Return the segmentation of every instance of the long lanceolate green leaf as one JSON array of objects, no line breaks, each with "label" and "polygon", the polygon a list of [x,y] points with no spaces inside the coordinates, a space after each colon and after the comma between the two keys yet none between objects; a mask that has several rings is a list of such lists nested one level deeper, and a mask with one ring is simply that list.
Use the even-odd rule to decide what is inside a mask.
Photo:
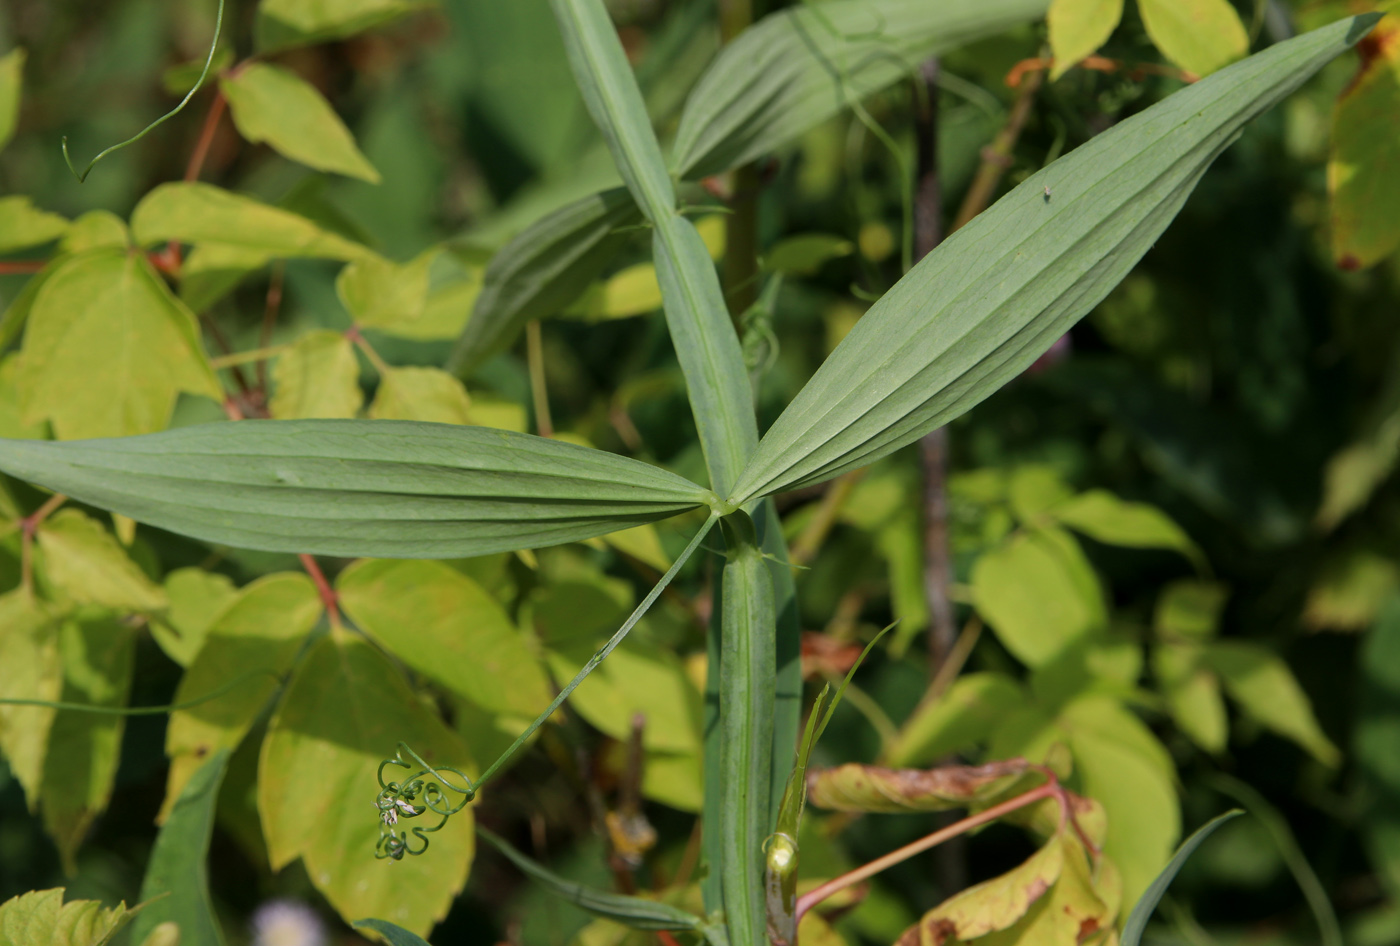
[{"label": "long lanceolate green leaf", "polygon": [[623,179],[654,230],[654,252],[668,325],[688,385],[688,392],[715,492],[725,495],[758,442],[752,395],[737,337],[730,324],[715,269],[695,227],[677,213],[675,189],[635,81],[615,29],[601,0],[551,0],[572,66],[586,104],[608,144]]},{"label": "long lanceolate green leaf", "polygon": [[627,228],[642,222],[642,214],[628,191],[621,188],[587,196],[550,214],[531,225],[494,256],[485,273],[482,288],[447,368],[458,373],[470,370],[486,358],[510,344],[530,320],[554,315],[578,298],[627,241]]},{"label": "long lanceolate green leaf", "polygon": [[945,242],[872,307],[771,428],[729,499],[736,504],[781,490],[825,480],[886,455],[965,412],[1020,373],[1123,278],[1170,223],[1210,163],[1234,140],[1243,125],[1272,106],[1366,33],[1376,15],[1349,19],[1284,42],[1214,75],[1123,122],[1033,176]]},{"label": "long lanceolate green leaf", "polygon": [[863,98],[909,74],[928,57],[1044,15],[1049,0],[834,0],[810,6],[803,4],[766,17],[723,50],[688,97],[671,160],[678,175],[689,180],[715,174],[751,161],[785,144]]},{"label": "long lanceolate green leaf", "polygon": [[661,519],[707,503],[708,491],[660,468],[598,450],[503,430],[410,422],[313,420],[309,421],[249,421],[193,427],[139,437],[58,443],[0,440],[0,470],[140,521],[213,542],[264,550],[375,557],[450,558],[570,542]]},{"label": "long lanceolate green leaf", "polygon": [[221,749],[209,758],[189,780],[162,828],[154,847],[141,890],[141,900],[148,905],[134,920],[131,942],[140,943],[161,923],[172,921],[178,924],[182,946],[223,946],[224,941],[210,900],[207,876],[207,860],[219,792],[228,764],[229,750]]},{"label": "long lanceolate green leaf", "polygon": [[1172,859],[1152,883],[1134,907],[1126,922],[1121,941],[1124,946],[1138,946],[1147,924],[1175,876],[1198,847],[1223,824],[1243,814],[1243,810],[1235,809],[1217,817],[1199,829],[1183,842]]}]

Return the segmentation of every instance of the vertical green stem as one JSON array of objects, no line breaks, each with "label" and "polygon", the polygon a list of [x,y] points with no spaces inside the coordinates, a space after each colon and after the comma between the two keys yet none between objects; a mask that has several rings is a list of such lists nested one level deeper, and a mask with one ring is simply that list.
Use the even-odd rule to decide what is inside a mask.
[{"label": "vertical green stem", "polygon": [[721,520],[727,547],[723,576],[722,627],[720,646],[720,764],[722,772],[720,822],[722,863],[720,867],[723,899],[732,946],[763,946],[766,934],[762,847],[773,823],[770,806],[776,669],[776,632],[772,580],[751,519],[742,510]]}]

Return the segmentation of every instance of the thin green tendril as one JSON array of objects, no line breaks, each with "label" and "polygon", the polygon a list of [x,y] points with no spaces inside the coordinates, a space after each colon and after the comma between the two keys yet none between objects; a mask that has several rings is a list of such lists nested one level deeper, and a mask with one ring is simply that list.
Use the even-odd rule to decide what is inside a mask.
[{"label": "thin green tendril", "polygon": [[282,677],[271,671],[264,670],[244,674],[224,685],[199,697],[181,703],[144,707],[114,707],[91,704],[25,699],[0,698],[0,705],[45,707],[63,711],[84,712],[102,715],[131,716],[161,715],[198,706],[218,698],[254,678],[268,676],[281,683]]},{"label": "thin green tendril", "polygon": [[[441,830],[450,816],[461,811],[514,754],[554,713],[592,671],[615,649],[649,609],[692,555],[718,520],[718,515],[712,514],[698,531],[686,548],[619,629],[592,657],[550,704],[502,754],[474,781],[455,768],[431,766],[403,742],[399,742],[396,757],[381,762],[378,772],[380,791],[375,803],[380,817],[380,838],[376,846],[376,858],[400,860],[406,855],[415,856],[426,852],[429,840],[425,835]],[[431,811],[442,817],[434,827],[395,831],[399,818],[415,818]],[[405,752],[421,770],[404,782],[385,781],[384,769],[389,766],[413,769],[413,765],[404,760]],[[460,789],[441,776],[440,771],[454,773],[466,786]],[[465,797],[455,806],[447,804],[444,789]],[[413,847],[409,834],[422,842],[421,847]],[[430,775],[439,781],[427,781],[425,777]]]},{"label": "thin green tendril", "polygon": [[62,138],[62,152],[68,167],[80,184],[84,182],[96,164],[109,155],[140,140],[160,125],[182,111],[203,85],[212,65],[216,52],[224,14],[225,0],[219,0],[214,35],[206,62],[198,80],[177,106],[130,138],[107,148],[94,157],[80,174],[75,167],[69,152],[67,135]]},{"label": "thin green tendril", "polygon": [[[404,742],[398,742],[396,758],[381,761],[377,775],[381,791],[375,800],[380,816],[380,837],[376,847],[376,859],[401,860],[405,855],[416,856],[425,853],[430,843],[426,835],[441,830],[451,816],[463,810],[475,797],[478,786],[464,773],[453,767],[433,767]],[[408,830],[395,830],[400,818],[415,818],[431,812],[441,817],[433,827],[414,827],[410,833],[423,844],[416,847],[410,842]],[[413,770],[414,765],[404,759],[405,753],[420,769],[404,782],[385,781],[384,768],[392,766]],[[460,789],[443,776],[443,772],[451,773],[461,779],[466,787]],[[463,796],[460,802],[451,804],[447,791]],[[436,781],[426,780],[431,775]]]}]

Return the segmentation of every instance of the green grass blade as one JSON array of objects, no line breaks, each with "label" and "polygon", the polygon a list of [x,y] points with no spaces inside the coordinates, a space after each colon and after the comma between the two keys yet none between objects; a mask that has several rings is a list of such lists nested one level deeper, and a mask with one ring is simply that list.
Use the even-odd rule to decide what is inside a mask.
[{"label": "green grass blade", "polygon": [[1043,16],[1049,0],[833,0],[816,5],[797,5],[764,18],[722,51],[688,97],[673,152],[672,164],[682,178],[695,180],[747,163],[796,139],[804,132],[913,71],[930,56]]},{"label": "green grass blade", "polygon": [[751,519],[741,511],[721,520],[727,544],[726,564],[722,575],[723,589],[720,659],[720,751],[721,787],[720,832],[722,836],[721,888],[731,941],[737,946],[759,946],[766,942],[766,928],[763,845],[773,826],[770,802],[776,669],[775,620],[772,583]]},{"label": "green grass blade", "polygon": [[627,228],[642,222],[642,214],[627,190],[616,189],[590,195],[543,217],[512,240],[493,257],[485,273],[483,286],[447,366],[448,370],[461,375],[512,343],[530,320],[552,316],[576,300],[600,274],[628,239]]},{"label": "green grass blade", "polygon": [[208,888],[207,861],[219,791],[228,765],[229,750],[221,749],[210,757],[190,778],[157,837],[142,885],[140,899],[147,904],[133,922],[130,941],[139,944],[161,923],[172,921],[179,925],[182,946],[223,946],[224,940],[213,911]]},{"label": "green grass blade", "polygon": [[688,392],[715,492],[725,494],[757,445],[758,438],[751,391],[737,335],[731,326],[715,268],[694,226],[676,212],[676,192],[648,117],[644,102],[613,25],[601,0],[551,0],[575,75],[588,108],[608,144],[623,179],[654,230],[653,249],[669,329],[687,382]]},{"label": "green grass blade", "polygon": [[248,421],[191,427],[139,437],[57,443],[0,439],[0,470],[139,521],[215,543],[258,549],[361,557],[453,558],[574,541],[665,518],[708,502],[705,489],[649,464],[590,448],[497,429],[397,421],[311,420],[307,421]]},{"label": "green grass blade", "polygon": [[729,500],[736,503],[829,478],[879,459],[960,415],[1018,375],[1123,279],[1173,219],[1204,172],[1249,121],[1275,104],[1368,32],[1375,15],[1349,19],[1278,44],[1181,91],[1097,137],[1031,177],[932,252],[865,315],[768,432]]},{"label": "green grass blade", "polygon": [[524,873],[560,897],[588,912],[638,930],[699,930],[704,924],[702,918],[665,903],[641,898],[616,894],[565,879],[526,856],[500,837],[479,825],[476,832]]},{"label": "green grass blade", "polygon": [[387,921],[375,919],[366,919],[355,922],[353,926],[357,929],[369,929],[382,936],[390,946],[429,946],[427,941],[413,933]]},{"label": "green grass blade", "polygon": [[1172,881],[1188,859],[1205,840],[1227,821],[1245,813],[1237,809],[1217,817],[1192,834],[1180,847],[1172,859],[1147,889],[1132,910],[1126,922],[1121,940],[1122,946],[1139,946],[1144,931],[1148,922]]}]

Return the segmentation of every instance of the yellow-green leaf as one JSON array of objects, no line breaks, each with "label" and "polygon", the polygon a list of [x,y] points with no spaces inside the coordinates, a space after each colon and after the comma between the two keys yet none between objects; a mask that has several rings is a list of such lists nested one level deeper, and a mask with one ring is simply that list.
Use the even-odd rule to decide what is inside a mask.
[{"label": "yellow-green leaf", "polygon": [[1206,640],[1214,637],[1218,632],[1221,614],[1229,595],[1229,588],[1221,583],[1193,580],[1181,580],[1168,585],[1160,592],[1154,615],[1154,632],[1165,639]]},{"label": "yellow-green leaf", "polygon": [[1169,754],[1144,723],[1114,699],[1104,696],[1086,696],[1067,705],[1058,719],[1058,726],[1067,736],[1081,793],[1101,803],[1107,815],[1107,834],[1103,849],[1121,869],[1125,901],[1134,903],[1169,860],[1180,834],[1180,810],[1174,786],[1176,773]]},{"label": "yellow-green leaf", "polygon": [[1369,551],[1356,551],[1328,564],[1309,590],[1304,608],[1303,620],[1312,630],[1362,631],[1373,625],[1381,608],[1400,585],[1400,567],[1390,558]]},{"label": "yellow-green leaf", "polygon": [[329,330],[315,330],[304,335],[279,356],[273,370],[274,393],[270,403],[271,416],[278,419],[351,418],[357,414],[363,403],[363,393],[359,384],[360,369],[351,341],[340,333]]},{"label": "yellow-green leaf", "polygon": [[107,211],[89,211],[72,221],[60,244],[60,250],[65,254],[76,254],[95,249],[110,248],[127,249],[131,244],[131,234],[125,222],[114,214]]},{"label": "yellow-green leaf", "polygon": [[[50,732],[40,796],[45,827],[56,843],[66,871],[74,872],[76,853],[94,820],[106,809],[116,773],[125,721],[121,716],[66,710],[57,711]],[[127,703],[131,679],[135,638],[133,630],[101,614],[94,616],[83,615],[64,621],[59,633],[59,648],[65,675],[61,701],[122,708]]]},{"label": "yellow-green leaf", "polygon": [[259,4],[256,25],[257,49],[262,52],[346,37],[392,20],[407,13],[433,5],[431,0],[312,0],[264,0]]},{"label": "yellow-green leaf", "polygon": [[409,328],[422,319],[425,313],[430,290],[430,271],[440,251],[434,247],[407,264],[397,264],[384,258],[371,256],[353,262],[342,269],[336,281],[336,291],[341,301],[357,325],[396,334],[399,327]]},{"label": "yellow-green leaf", "polygon": [[1158,508],[1148,504],[1124,501],[1106,490],[1092,490],[1076,497],[1054,510],[1054,517],[1067,526],[1104,544],[1133,548],[1165,549],[1179,552],[1198,565],[1204,565],[1204,556],[1184,530]]},{"label": "yellow-green leaf", "polygon": [[369,249],[322,228],[305,217],[210,185],[199,183],[169,183],[157,187],[146,195],[137,206],[131,218],[131,228],[135,239],[142,246],[168,241],[194,244],[213,243],[260,251],[276,257],[352,260],[372,255]]},{"label": "yellow-green leaf", "polygon": [[373,560],[354,564],[336,581],[342,605],[355,624],[406,664],[490,712],[528,718],[537,715],[554,697],[548,677],[528,641],[497,602],[470,578],[441,561]]},{"label": "yellow-green leaf", "polygon": [[[63,673],[58,647],[57,622],[33,596],[21,588],[0,597],[0,696],[9,699],[57,701],[62,693]],[[31,810],[37,806],[49,734],[56,711],[50,707],[0,705],[0,745],[11,771],[23,787]]]},{"label": "yellow-green leaf", "polygon": [[397,742],[404,741],[430,763],[472,770],[465,746],[422,703],[395,667],[363,639],[335,630],[320,641],[302,661],[280,703],[262,747],[257,800],[274,871],[301,857],[312,882],[348,923],[369,916],[388,920],[424,937],[441,918],[464,886],[474,851],[473,814],[470,808],[452,817],[440,831],[431,835],[431,863],[422,867],[411,864],[386,864],[374,858],[380,823],[371,806],[380,789],[375,774],[381,762],[394,756]]},{"label": "yellow-green leaf", "polygon": [[[70,223],[62,216],[38,209],[27,196],[0,197],[0,253],[6,253],[51,242],[64,235]],[[0,73],[3,73],[5,59],[0,59]],[[0,104],[1,112],[4,104]],[[4,115],[0,115],[1,123]]]},{"label": "yellow-green leaf", "polygon": [[1053,82],[1079,62],[1099,49],[1109,38],[1120,22],[1123,12],[1123,0],[1053,0],[1047,14],[1049,36],[1054,62],[1050,77]]},{"label": "yellow-green leaf", "polygon": [[413,420],[452,424],[474,424],[472,404],[465,388],[457,378],[439,369],[422,367],[392,368],[382,375],[377,392],[368,412],[369,418],[380,419]]},{"label": "yellow-green leaf", "polygon": [[102,946],[131,919],[136,911],[127,909],[123,901],[111,909],[94,900],[77,900],[63,903],[64,888],[26,892],[0,904],[0,944],[7,946]]},{"label": "yellow-green leaf", "polygon": [[190,776],[219,748],[236,749],[279,685],[276,678],[287,671],[323,610],[313,582],[296,572],[268,575],[248,585],[209,627],[203,644],[181,681],[173,701],[182,702],[198,699],[243,677],[242,684],[214,699],[171,714],[166,736],[166,752],[170,759],[165,811],[177,800]]},{"label": "yellow-green leaf", "polygon": [[27,52],[23,49],[17,48],[0,58],[0,149],[3,149],[12,137],[17,128],[22,87],[22,74]]},{"label": "yellow-green leaf", "polygon": [[775,244],[764,256],[763,265],[766,270],[787,275],[804,276],[815,275],[828,261],[850,255],[855,249],[854,244],[848,240],[830,234],[810,233],[789,237]]},{"label": "yellow-green leaf", "polygon": [[211,243],[196,245],[186,257],[180,271],[179,296],[193,311],[202,312],[233,290],[244,278],[266,266],[273,257],[267,251],[241,246]]},{"label": "yellow-green leaf", "polygon": [[1047,514],[1052,509],[1068,501],[1074,493],[1054,468],[1047,465],[1031,465],[1017,469],[1011,476],[1008,486],[1008,497],[1012,511],[1020,522],[1030,523]]},{"label": "yellow-green leaf", "polygon": [[1211,643],[1204,656],[1205,662],[1220,675],[1228,694],[1252,717],[1267,728],[1297,743],[1325,765],[1335,767],[1340,764],[1341,754],[1335,744],[1326,736],[1314,715],[1310,701],[1288,666],[1281,657],[1264,647],[1251,642],[1230,640]]},{"label": "yellow-green leaf", "polygon": [[1149,36],[1166,58],[1196,76],[1205,76],[1247,54],[1249,42],[1248,34],[1235,9],[1227,0],[1138,0],[1140,13]]},{"label": "yellow-green leaf", "polygon": [[1033,529],[1017,535],[999,548],[981,557],[973,569],[973,596],[976,607],[1011,653],[1031,667],[1047,663],[1071,644],[1102,628],[1106,622],[1102,590],[1076,542],[1060,529]]},{"label": "yellow-green leaf", "polygon": [[318,170],[335,172],[377,184],[381,179],[379,173],[360,151],[349,131],[331,106],[316,88],[289,70],[265,63],[254,62],[236,70],[220,81],[233,120],[241,135],[252,143],[265,143],[287,158]]},{"label": "yellow-green leaf", "polygon": [[1185,644],[1166,644],[1154,648],[1152,654],[1153,670],[1168,708],[1179,729],[1202,749],[1213,754],[1219,754],[1225,750],[1228,738],[1228,718],[1218,676],[1200,664],[1201,646]]},{"label": "yellow-green leaf", "polygon": [[[700,751],[701,697],[675,656],[628,639],[571,695],[570,705],[591,724],[617,740],[629,739],[635,715],[645,715],[644,745],[650,750],[692,756]],[[601,582],[561,581],[539,590],[531,601],[530,616],[547,649],[547,663],[557,683],[566,684],[627,616],[632,602]]]},{"label": "yellow-green leaf", "polygon": [[[1014,926],[1057,883],[1066,866],[1066,842],[1057,835],[1026,861],[1007,873],[968,888],[952,897],[930,912],[900,937],[895,946],[940,946],[951,941],[968,941]],[[1075,943],[1079,940],[1047,940],[1043,944]]]},{"label": "yellow-green leaf", "polygon": [[603,537],[603,541],[617,550],[663,573],[670,568],[672,562],[662,546],[658,532],[653,524],[648,523],[641,526],[609,534]]},{"label": "yellow-green leaf", "polygon": [[189,567],[169,572],[163,585],[170,605],[164,619],[151,623],[152,636],[167,656],[184,668],[194,661],[214,620],[240,596],[229,577],[196,567]]},{"label": "yellow-green leaf", "polygon": [[21,375],[20,354],[12,352],[0,359],[0,437],[11,439],[48,439],[49,426],[46,422],[28,423],[23,418],[18,384]]},{"label": "yellow-green leaf", "polygon": [[60,598],[81,605],[98,605],[118,611],[149,613],[163,610],[169,602],[161,586],[152,581],[129,556],[114,536],[98,522],[78,509],[62,509],[45,521],[38,532],[38,543],[43,552],[43,576]]},{"label": "yellow-green leaf", "polygon": [[1367,268],[1400,248],[1400,183],[1394,170],[1400,166],[1400,137],[1395,128],[1395,116],[1400,113],[1400,15],[1384,18],[1359,49],[1364,52],[1360,71],[1342,94],[1333,113],[1332,150],[1328,166],[1328,180],[1331,203],[1332,243],[1334,256],[1340,266],[1347,269]]},{"label": "yellow-green leaf", "polygon": [[61,262],[38,291],[29,314],[19,378],[26,423],[50,420],[59,439],[80,439],[150,433],[165,428],[179,390],[222,401],[222,393],[202,349],[193,314],[172,295],[141,254],[102,248]]},{"label": "yellow-green leaf", "polygon": [[1026,696],[1023,686],[1005,674],[985,672],[964,675],[957,680],[940,699],[920,705],[906,722],[887,753],[890,765],[903,766],[931,763],[953,752],[965,749],[987,739],[997,725],[1013,711],[1025,706]]}]

